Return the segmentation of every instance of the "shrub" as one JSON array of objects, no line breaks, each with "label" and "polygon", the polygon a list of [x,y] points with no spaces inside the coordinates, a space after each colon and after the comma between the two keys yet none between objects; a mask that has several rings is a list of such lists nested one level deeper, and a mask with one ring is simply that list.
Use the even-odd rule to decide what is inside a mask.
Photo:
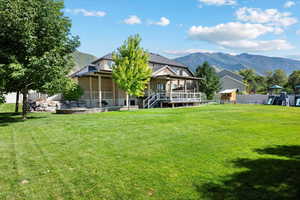
[{"label": "shrub", "polygon": [[71,101],[75,101],[80,99],[80,98],[84,93],[83,89],[76,83],[74,81],[70,81],[66,86],[66,87],[63,92],[63,96],[65,100]]}]

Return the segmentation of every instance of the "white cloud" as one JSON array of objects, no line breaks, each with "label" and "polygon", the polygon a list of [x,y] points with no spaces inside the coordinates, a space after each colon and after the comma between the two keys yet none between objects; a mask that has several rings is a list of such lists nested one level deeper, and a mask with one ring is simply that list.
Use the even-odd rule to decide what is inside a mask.
[{"label": "white cloud", "polygon": [[196,53],[214,53],[214,51],[207,50],[197,49],[189,49],[185,50],[168,50],[164,51],[164,53],[170,55],[179,56],[191,54]]},{"label": "white cloud", "polygon": [[284,8],[289,8],[294,6],[297,4],[293,1],[288,1],[284,4]]},{"label": "white cloud", "polygon": [[89,11],[85,9],[80,8],[78,9],[66,9],[65,11],[69,13],[76,14],[74,15],[80,14],[84,16],[90,16],[103,17],[107,15],[107,13],[103,11]]},{"label": "white cloud", "polygon": [[244,7],[239,9],[236,12],[237,19],[245,22],[258,23],[267,24],[277,26],[284,26],[282,27],[290,26],[298,22],[297,18],[291,17],[292,13],[286,12],[281,13],[276,9],[270,9],[262,10],[259,8],[250,8]]},{"label": "white cloud", "polygon": [[275,32],[275,29],[273,27],[267,26],[260,24],[251,24],[247,23],[245,24],[237,22],[229,22],[231,23],[224,24],[220,24],[212,27],[196,26],[192,26],[188,32],[189,36],[191,39],[208,41],[230,41],[237,40],[250,39],[254,39],[260,36],[270,32]]},{"label": "white cloud", "polygon": [[296,33],[298,35],[300,35],[300,30],[297,30]]},{"label": "white cloud", "polygon": [[199,2],[204,4],[211,5],[221,6],[224,5],[234,5],[236,4],[236,0],[198,0]]},{"label": "white cloud", "polygon": [[272,33],[276,34],[282,31],[280,28],[278,28],[260,24],[251,24],[247,23],[245,24],[237,22],[233,22],[225,24],[220,24],[212,27],[194,26],[190,28],[188,32],[189,38],[195,40],[206,41],[220,46],[229,49],[249,51],[263,51],[280,50],[284,50],[294,48],[287,41],[283,40],[269,40],[271,41],[255,40],[259,37],[268,33]]},{"label": "white cloud", "polygon": [[261,51],[268,51],[287,50],[295,48],[285,40],[270,40],[266,41],[262,40],[238,40],[236,41],[223,41],[219,42],[219,45],[223,46],[224,48],[235,49],[239,50],[252,52]]},{"label": "white cloud", "polygon": [[126,24],[134,25],[135,24],[141,24],[142,22],[140,18],[138,16],[132,15],[133,16],[129,16],[129,18],[125,19],[124,22]]},{"label": "white cloud", "polygon": [[160,20],[161,21],[155,22],[150,22],[150,24],[152,24],[160,26],[168,26],[170,24],[170,20],[169,19],[165,17],[161,17]]}]

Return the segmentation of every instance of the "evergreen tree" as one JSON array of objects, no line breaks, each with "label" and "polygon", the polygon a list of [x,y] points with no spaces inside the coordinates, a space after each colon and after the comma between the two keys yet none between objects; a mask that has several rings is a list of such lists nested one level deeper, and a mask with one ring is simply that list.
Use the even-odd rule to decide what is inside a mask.
[{"label": "evergreen tree", "polygon": [[201,92],[205,93],[208,99],[212,99],[213,98],[215,93],[217,92],[221,89],[221,85],[220,80],[214,68],[210,66],[208,62],[204,62],[203,64],[199,66],[196,70],[196,76],[200,78],[201,78],[199,82],[199,88]]}]

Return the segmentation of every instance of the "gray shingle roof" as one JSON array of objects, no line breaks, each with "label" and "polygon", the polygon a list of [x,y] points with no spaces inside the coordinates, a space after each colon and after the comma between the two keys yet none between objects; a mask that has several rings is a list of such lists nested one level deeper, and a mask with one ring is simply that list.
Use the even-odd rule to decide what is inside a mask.
[{"label": "gray shingle roof", "polygon": [[223,70],[219,72],[218,71],[218,76],[221,78],[225,77],[223,76],[228,76],[241,82],[243,82],[243,76],[240,75],[231,71],[225,69]]},{"label": "gray shingle roof", "polygon": [[[150,53],[150,57],[149,62],[151,63],[155,63],[168,65],[172,66],[181,67],[187,68],[186,66],[180,63],[175,61],[162,56],[158,54]],[[99,60],[108,59],[108,60],[112,60],[112,54],[110,54],[112,53],[108,54],[98,59],[91,64],[96,64]]]}]

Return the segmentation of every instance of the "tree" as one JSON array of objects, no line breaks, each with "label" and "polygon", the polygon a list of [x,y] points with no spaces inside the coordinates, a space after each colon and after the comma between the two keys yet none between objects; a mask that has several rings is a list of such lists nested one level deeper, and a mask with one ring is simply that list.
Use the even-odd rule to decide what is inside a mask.
[{"label": "tree", "polygon": [[256,93],[256,92],[258,88],[257,80],[257,76],[255,70],[251,69],[241,69],[239,72],[240,75],[243,76],[244,81],[247,86],[247,92],[250,93]]},{"label": "tree", "polygon": [[[55,0],[0,0],[0,64],[3,64],[0,77],[8,77],[8,83],[15,83],[14,91],[20,91],[23,95],[23,107],[22,111],[23,119],[26,119],[27,107],[27,97],[29,90],[35,90],[41,92],[54,92],[62,90],[67,79],[67,75],[72,68],[71,55],[79,45],[78,37],[72,37],[70,33],[71,23],[69,19],[63,15],[62,9],[64,8],[63,2]],[[11,85],[5,84],[5,90],[11,90]]]},{"label": "tree", "polygon": [[295,71],[291,74],[290,75],[288,79],[288,87],[292,89],[295,93],[296,91],[296,86],[300,85],[300,70],[296,71]]},{"label": "tree", "polygon": [[283,87],[284,86],[287,84],[288,78],[285,72],[281,69],[278,69],[272,72],[267,72],[266,79],[268,89],[269,88],[274,85],[278,85]]},{"label": "tree", "polygon": [[116,53],[113,53],[113,59],[114,63],[112,72],[114,80],[118,85],[126,94],[126,104],[129,110],[129,95],[133,95],[139,97],[144,95],[145,88],[150,80],[152,74],[152,70],[148,65],[149,55],[144,49],[140,47],[141,39],[139,35],[131,36],[125,41],[123,45],[118,49]]},{"label": "tree", "polygon": [[69,81],[71,82],[67,83],[66,87],[63,92],[63,96],[65,100],[71,101],[75,101],[80,99],[80,97],[84,94],[84,90],[76,83],[73,81]]},{"label": "tree", "polygon": [[262,76],[258,75],[254,69],[241,69],[239,72],[240,75],[243,76],[244,81],[247,86],[247,89],[246,89],[248,93],[256,93],[258,92],[265,93],[266,85],[266,81],[264,76]]},{"label": "tree", "polygon": [[215,93],[219,91],[221,89],[221,85],[220,80],[214,68],[210,66],[208,62],[204,62],[203,64],[199,66],[196,70],[196,76],[200,78],[201,78],[199,82],[199,87],[200,91],[205,93],[208,99],[212,99]]}]

